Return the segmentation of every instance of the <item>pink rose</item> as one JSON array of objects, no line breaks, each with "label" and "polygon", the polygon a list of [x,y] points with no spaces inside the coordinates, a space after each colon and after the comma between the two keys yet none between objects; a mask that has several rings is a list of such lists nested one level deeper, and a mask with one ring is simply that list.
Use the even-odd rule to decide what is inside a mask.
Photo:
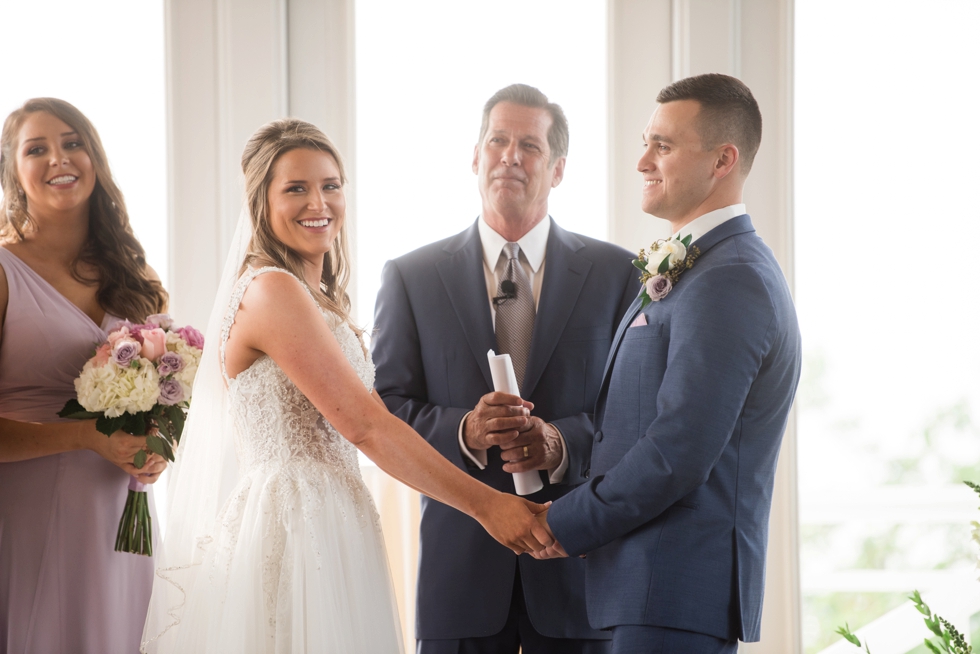
[{"label": "pink rose", "polygon": [[94,365],[97,367],[102,367],[107,364],[110,359],[112,352],[112,348],[111,344],[107,342],[102,344],[96,349],[94,357]]},{"label": "pink rose", "polygon": [[652,302],[660,301],[669,293],[672,288],[672,283],[668,278],[662,275],[655,275],[647,280],[645,286],[646,292]]},{"label": "pink rose", "polygon": [[154,362],[158,360],[162,354],[166,352],[166,334],[163,329],[157,328],[151,329],[140,329],[139,333],[142,337],[143,343],[142,352],[142,356]]},{"label": "pink rose", "polygon": [[203,349],[204,342],[204,338],[201,332],[190,326],[185,326],[176,331],[186,343],[191,346],[196,348]]},{"label": "pink rose", "polygon": [[131,337],[130,329],[130,324],[127,322],[118,322],[107,335],[108,342],[113,349],[118,342],[123,339],[127,339]]},{"label": "pink rose", "polygon": [[170,329],[173,323],[172,317],[168,314],[154,314],[147,317],[146,322],[150,325],[161,328],[165,330]]}]

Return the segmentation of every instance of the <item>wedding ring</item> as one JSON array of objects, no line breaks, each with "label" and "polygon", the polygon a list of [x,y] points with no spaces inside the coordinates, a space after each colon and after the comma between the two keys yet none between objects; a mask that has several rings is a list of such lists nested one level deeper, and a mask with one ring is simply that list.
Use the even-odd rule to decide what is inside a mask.
[{"label": "wedding ring", "polygon": [[526,444],[523,448],[523,455],[525,459],[529,458],[529,450],[527,445]]}]

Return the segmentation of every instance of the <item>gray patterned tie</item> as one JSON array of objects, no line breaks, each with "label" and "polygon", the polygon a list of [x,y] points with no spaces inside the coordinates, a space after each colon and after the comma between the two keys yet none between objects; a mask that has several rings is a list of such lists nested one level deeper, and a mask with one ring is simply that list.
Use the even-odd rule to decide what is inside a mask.
[{"label": "gray patterned tie", "polygon": [[497,291],[495,329],[499,353],[510,354],[518,384],[522,386],[528,359],[535,314],[534,300],[530,282],[519,260],[520,246],[516,243],[507,242],[504,246],[502,255],[507,257],[506,267]]}]

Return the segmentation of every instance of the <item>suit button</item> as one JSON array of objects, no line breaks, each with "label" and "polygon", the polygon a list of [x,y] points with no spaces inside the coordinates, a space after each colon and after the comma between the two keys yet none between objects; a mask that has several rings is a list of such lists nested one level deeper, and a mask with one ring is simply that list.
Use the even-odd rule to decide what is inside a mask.
[{"label": "suit button", "polygon": [[586,469],[583,475],[585,479],[589,479],[590,477],[590,469]]},{"label": "suit button", "polygon": [[595,433],[595,441],[600,443],[603,439],[603,434],[601,430],[600,430]]}]

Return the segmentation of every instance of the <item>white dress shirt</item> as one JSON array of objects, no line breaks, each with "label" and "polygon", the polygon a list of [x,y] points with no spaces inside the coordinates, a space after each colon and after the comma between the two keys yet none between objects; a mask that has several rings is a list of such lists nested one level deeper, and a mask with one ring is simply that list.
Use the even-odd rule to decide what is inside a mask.
[{"label": "white dress shirt", "polygon": [[[520,245],[520,263],[528,277],[532,289],[535,311],[539,304],[544,272],[547,243],[550,230],[550,216],[547,216],[516,242]],[[507,258],[500,256],[504,246],[508,241],[487,224],[482,215],[478,221],[478,228],[483,251],[483,265],[486,283],[487,297],[495,327],[495,308],[492,300],[497,294],[501,277],[506,272]],[[487,454],[485,450],[472,451],[466,447],[463,437],[463,427],[469,412],[463,418],[458,428],[458,439],[461,453],[481,470],[487,466]],[[560,464],[549,472],[549,479],[553,484],[561,481],[569,465],[566,442],[556,426],[562,445],[562,459]]]},{"label": "white dress shirt", "polygon": [[673,234],[671,238],[675,238],[683,234],[682,239],[690,234],[692,237],[691,243],[695,242],[701,237],[716,227],[733,218],[747,213],[745,204],[734,204],[707,213],[700,216],[689,223]]}]

